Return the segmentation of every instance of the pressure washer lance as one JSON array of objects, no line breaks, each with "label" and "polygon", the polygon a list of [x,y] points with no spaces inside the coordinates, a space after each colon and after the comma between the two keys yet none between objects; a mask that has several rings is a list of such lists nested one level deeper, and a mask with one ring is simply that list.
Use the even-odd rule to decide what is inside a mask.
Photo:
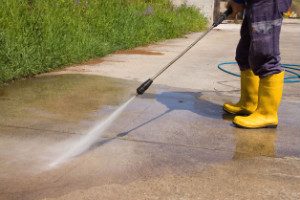
[{"label": "pressure washer lance", "polygon": [[168,64],[155,75],[151,78],[144,82],[141,86],[137,88],[137,94],[140,95],[144,94],[144,93],[152,84],[154,80],[158,77],[172,65],[184,55],[193,47],[202,39],[214,28],[221,24],[233,11],[232,8],[228,8],[227,11],[226,11],[222,14],[220,16],[206,32],[197,39],[189,46],[179,55]]}]

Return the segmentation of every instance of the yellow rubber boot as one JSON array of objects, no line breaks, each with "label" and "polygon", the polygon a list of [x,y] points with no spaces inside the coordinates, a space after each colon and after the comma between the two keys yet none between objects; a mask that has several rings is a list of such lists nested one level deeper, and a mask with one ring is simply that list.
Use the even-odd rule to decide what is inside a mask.
[{"label": "yellow rubber boot", "polygon": [[278,123],[278,117],[277,113],[279,108],[282,96],[283,87],[284,81],[284,72],[268,76],[264,78],[260,79],[259,87],[258,104],[256,111],[252,114],[246,117],[240,116],[236,116],[232,122],[239,127],[248,128],[252,128],[277,127]]},{"label": "yellow rubber boot", "polygon": [[251,69],[247,70],[241,71],[241,94],[239,102],[235,104],[227,103],[223,104],[223,109],[227,112],[233,114],[248,115],[252,113],[256,110],[258,102],[258,95],[259,81],[259,77],[255,75]]}]

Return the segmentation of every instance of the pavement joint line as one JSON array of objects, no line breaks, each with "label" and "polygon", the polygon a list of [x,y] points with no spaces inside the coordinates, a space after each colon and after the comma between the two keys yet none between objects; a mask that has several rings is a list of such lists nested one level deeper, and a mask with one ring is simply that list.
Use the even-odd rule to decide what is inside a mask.
[{"label": "pavement joint line", "polygon": [[[174,91],[169,89],[170,87],[169,85],[166,84],[156,83],[154,81],[153,86],[168,88],[165,90],[170,90],[172,92],[178,92],[183,90],[187,92],[194,93],[207,93],[224,92],[222,93],[231,92],[239,92],[240,90],[241,89],[236,90],[238,89],[232,90],[218,90],[215,88],[208,90],[199,90],[191,88],[185,87],[180,87],[176,86],[176,87],[171,87],[172,88],[174,89]],[[142,81],[137,81],[140,83],[142,83]]]},{"label": "pavement joint line", "polygon": [[290,157],[286,156],[282,158],[289,160],[300,161],[300,158],[299,157],[291,156]]},{"label": "pavement joint line", "polygon": [[[238,89],[234,87],[236,89],[228,90],[218,90],[215,88],[214,88],[210,90],[198,90],[190,88],[184,87],[174,87],[170,89],[172,90],[168,89],[171,87],[165,84],[158,83],[154,83],[152,84],[158,87],[168,88],[164,90],[175,93],[178,92],[186,92],[199,94],[204,93],[218,93],[216,92],[225,93],[233,93],[240,92],[240,89]],[[156,94],[154,95],[158,95],[160,94]]]},{"label": "pavement joint line", "polygon": [[[240,89],[234,86],[227,84],[226,83],[230,82],[228,81],[218,81],[217,83],[223,86],[229,87],[232,88],[231,92],[236,92],[240,91]],[[216,90],[215,87],[214,90]]]},{"label": "pavement joint line", "polygon": [[117,138],[115,139],[126,141],[138,142],[143,143],[155,144],[160,145],[177,146],[189,148],[200,149],[210,150],[213,151],[229,152],[231,152],[229,153],[234,152],[226,149],[224,149],[212,148],[196,146],[180,144],[176,144],[175,142],[175,144],[163,142],[153,141],[142,140],[134,139]]},{"label": "pavement joint line", "polygon": [[32,130],[41,131],[53,132],[58,133],[64,133],[72,135],[78,135],[76,134],[84,135],[84,134],[72,132],[64,131],[53,130],[43,129],[33,128],[29,127],[17,126],[10,125],[0,124],[0,127],[7,127],[11,128],[24,129]]},{"label": "pavement joint line", "polygon": [[[204,147],[188,145],[180,144],[175,144],[163,142],[151,141],[144,140],[132,139],[116,137],[102,137],[102,138],[111,140],[116,139],[122,141],[136,142],[141,143],[155,144],[160,145],[177,146],[189,148],[200,149],[208,150],[213,151],[225,152],[229,153],[233,153],[235,152],[227,149],[214,148]],[[256,157],[259,157],[272,158],[276,159],[280,159],[287,160],[288,158],[284,156],[280,157],[281,156],[273,156],[263,155],[263,154]],[[238,151],[241,153],[247,153],[249,152],[243,151]]]},{"label": "pavement joint line", "polygon": [[269,174],[264,174],[262,175],[276,176],[287,178],[291,178],[300,179],[300,176],[295,175],[291,175],[283,173],[271,173]]},{"label": "pavement joint line", "polygon": [[[234,153],[234,151],[228,150],[228,149],[203,147],[197,146],[188,145],[180,144],[175,144],[163,142],[151,141],[144,140],[132,139],[116,137],[110,138],[112,137],[101,137],[105,139],[110,139],[110,140],[114,139],[118,139],[118,140],[134,142],[145,143],[161,145],[176,146],[184,147],[188,148],[201,149],[213,151],[218,151],[223,152]],[[259,157],[272,158],[276,159],[289,160],[291,159],[291,157],[281,156],[273,156],[263,155],[263,154],[256,157]],[[245,151],[238,151],[241,153],[245,153],[246,154],[250,152]],[[300,160],[297,156],[296,159],[298,162],[298,158]]]}]

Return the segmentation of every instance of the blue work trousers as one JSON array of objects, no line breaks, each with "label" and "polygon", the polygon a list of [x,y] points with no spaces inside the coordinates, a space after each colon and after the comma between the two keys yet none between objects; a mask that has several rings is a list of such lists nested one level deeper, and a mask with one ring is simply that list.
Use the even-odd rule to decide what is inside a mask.
[{"label": "blue work trousers", "polygon": [[261,77],[263,77],[274,74],[280,73],[282,70],[280,62],[281,60],[280,56],[279,43],[283,17],[283,12],[287,11],[291,4],[291,0],[253,0],[247,2],[245,16],[241,30],[241,38],[237,47],[236,54],[236,60],[241,70],[252,69],[255,74]]}]

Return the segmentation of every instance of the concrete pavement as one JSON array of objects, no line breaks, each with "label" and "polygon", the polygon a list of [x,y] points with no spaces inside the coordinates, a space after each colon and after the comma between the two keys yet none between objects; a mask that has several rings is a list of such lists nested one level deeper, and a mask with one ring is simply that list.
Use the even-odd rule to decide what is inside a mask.
[{"label": "concrete pavement", "polygon": [[[221,107],[224,101],[237,100],[239,93],[239,80],[216,69],[217,63],[234,60],[234,48],[238,40],[239,25],[221,25],[210,34],[169,70],[158,79],[145,95],[137,97],[125,110],[117,120],[95,143],[88,151],[52,169],[48,165],[66,151],[93,126],[106,117],[133,95],[137,86],[156,72],[187,46],[199,33],[189,35],[185,38],[171,40],[129,51],[123,51],[79,66],[75,66],[27,80],[18,81],[0,90],[0,170],[0,199],[12,200],[17,199],[136,199],[300,199],[300,142],[298,113],[300,112],[300,84],[286,84],[282,105],[280,109],[280,126],[276,129],[247,130],[235,128],[231,122],[232,116],[225,114]],[[300,49],[299,35],[300,27],[298,23],[286,23],[283,28],[282,41],[282,55],[284,63],[300,63],[298,53]],[[237,70],[232,65],[231,70]]]}]

